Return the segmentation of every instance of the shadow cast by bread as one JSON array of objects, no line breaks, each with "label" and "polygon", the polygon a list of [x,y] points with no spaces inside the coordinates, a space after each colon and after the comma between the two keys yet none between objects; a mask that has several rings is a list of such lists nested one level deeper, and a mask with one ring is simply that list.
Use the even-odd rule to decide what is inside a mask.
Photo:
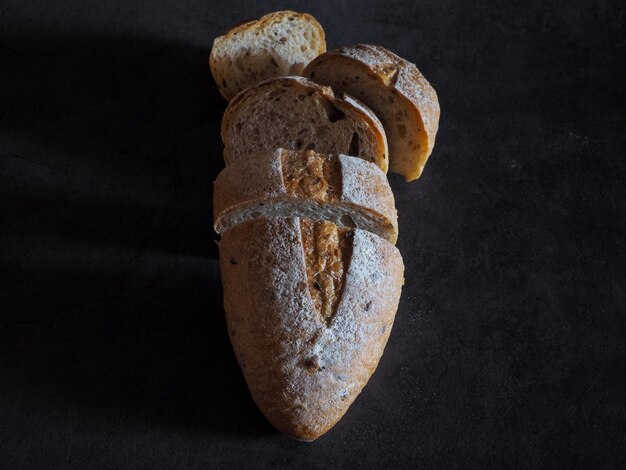
[{"label": "shadow cast by bread", "polygon": [[222,166],[219,124],[225,103],[210,79],[207,47],[136,37],[114,37],[92,34],[71,35],[42,30],[33,34],[3,38],[2,50],[0,130],[11,144],[3,151],[0,194],[5,204],[8,224],[2,234],[3,291],[10,295],[0,316],[1,351],[6,364],[2,381],[20,397],[36,396],[36,402],[86,415],[105,415],[130,425],[148,422],[211,433],[262,433],[270,430],[248,396],[229,345],[222,312],[222,294],[217,271],[217,251],[213,240],[211,183]]}]

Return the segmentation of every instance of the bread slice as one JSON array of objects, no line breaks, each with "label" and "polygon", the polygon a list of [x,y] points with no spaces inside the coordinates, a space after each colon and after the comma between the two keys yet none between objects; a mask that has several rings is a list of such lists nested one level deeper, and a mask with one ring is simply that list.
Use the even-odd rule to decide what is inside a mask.
[{"label": "bread slice", "polygon": [[383,172],[387,172],[387,142],[382,125],[376,116],[367,108],[350,97],[340,98],[335,96],[330,88],[321,86],[300,77],[283,77],[268,80],[246,89],[231,101],[225,112],[222,123],[222,139],[225,146],[224,157],[227,165],[260,151],[281,148],[292,150],[314,150],[321,153],[345,154],[359,157],[376,164]]},{"label": "bread slice", "polygon": [[310,63],[303,72],[304,76],[321,84],[331,86],[335,92],[347,93],[361,100],[376,113],[382,122],[389,142],[390,171],[404,175],[407,182],[419,177],[433,148],[438,128],[440,109],[436,92],[415,65],[399,57],[381,46],[361,45],[342,48],[322,54]]},{"label": "bread slice", "polygon": [[215,182],[214,196],[215,231],[222,234],[235,225],[249,219],[263,217],[305,217],[316,220],[329,220],[341,227],[365,229],[395,243],[398,235],[397,218],[393,195],[385,174],[374,164],[355,157],[343,155],[336,156],[317,153],[313,151],[290,151],[279,149],[275,151],[267,151],[238,160],[221,172]]},{"label": "bread slice", "polygon": [[296,218],[256,218],[234,226],[224,233],[219,244],[226,316],[230,338],[253,398],[268,420],[283,433],[300,440],[314,440],[331,428],[344,414],[366,384],[376,368],[390,334],[399,300],[403,277],[403,263],[397,247],[370,232],[358,229],[342,229],[329,222],[318,222]]},{"label": "bread slice", "polygon": [[315,57],[326,51],[325,34],[320,24],[311,15],[288,11],[278,11],[264,16],[257,20],[247,22],[237,26],[214,40],[210,58],[211,71],[221,93],[229,101],[240,91],[265,79],[289,75],[300,75],[305,66]]}]

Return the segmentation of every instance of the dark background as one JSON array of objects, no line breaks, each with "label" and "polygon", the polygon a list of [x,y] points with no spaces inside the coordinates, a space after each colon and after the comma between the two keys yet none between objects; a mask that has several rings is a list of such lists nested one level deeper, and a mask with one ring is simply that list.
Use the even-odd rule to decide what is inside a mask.
[{"label": "dark background", "polygon": [[[626,10],[622,1],[433,1],[340,2],[82,1],[3,1],[0,5],[0,468],[487,468],[623,468],[626,455],[626,268],[624,257],[626,114]],[[219,124],[225,105],[210,77],[208,58],[213,38],[233,24],[284,7],[313,13],[326,29],[328,47],[361,42],[380,43],[416,63],[438,92],[442,110],[437,144],[422,178],[410,185],[391,174],[400,217],[399,247],[406,263],[406,281],[394,329],[376,374],[342,421],[319,441],[307,445],[280,436],[264,419],[249,396],[226,334],[211,206],[212,182],[222,166]]]}]

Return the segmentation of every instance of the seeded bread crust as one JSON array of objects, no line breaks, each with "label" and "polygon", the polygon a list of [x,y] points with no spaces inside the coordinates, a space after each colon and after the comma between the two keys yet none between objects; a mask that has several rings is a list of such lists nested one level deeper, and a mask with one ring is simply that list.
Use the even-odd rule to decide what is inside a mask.
[{"label": "seeded bread crust", "polygon": [[302,234],[298,218],[259,218],[244,222],[225,232],[219,244],[226,316],[230,338],[254,400],[271,423],[282,432],[294,438],[309,441],[320,437],[340,419],[368,381],[379,361],[391,330],[399,300],[403,278],[403,263],[397,248],[378,236],[358,229],[353,230],[352,252],[348,263],[344,286],[333,320],[328,324],[316,309],[309,291]]},{"label": "seeded bread crust", "polygon": [[[349,154],[373,162],[386,173],[388,166],[388,155],[387,140],[381,122],[371,110],[351,97],[340,98],[328,87],[322,86],[301,77],[281,77],[264,81],[241,92],[231,101],[224,114],[221,132],[224,145],[224,158],[227,165],[251,153],[280,148],[291,150],[302,150],[313,144],[316,152]],[[297,108],[289,106],[283,115],[277,112],[275,101],[285,98],[297,102]],[[278,138],[274,134],[278,128],[281,133]],[[294,119],[300,119],[297,124],[288,122]],[[353,146],[355,135],[358,149]],[[310,142],[303,140],[304,135]]]},{"label": "seeded bread crust", "polygon": [[303,76],[322,84],[330,86],[337,92],[352,94],[360,99],[380,117],[386,114],[371,98],[371,93],[356,93],[354,85],[340,78],[345,72],[355,76],[376,76],[378,86],[391,93],[392,98],[397,96],[400,100],[400,104],[393,104],[396,113],[402,113],[406,110],[408,122],[420,130],[420,141],[409,156],[403,151],[398,151],[401,147],[390,131],[391,123],[383,120],[390,146],[390,170],[403,175],[408,182],[420,176],[428,158],[432,152],[438,128],[440,109],[437,95],[434,89],[419,71],[415,65],[403,59],[381,46],[359,44],[355,46],[344,47],[324,53],[315,59],[304,69]]},{"label": "seeded bread crust", "polygon": [[[325,36],[324,30],[316,19],[308,14],[286,10],[268,14],[258,19],[239,24],[214,40],[210,58],[210,68],[220,92],[227,100],[231,100],[238,92],[267,78],[290,75],[299,75],[307,64],[318,55],[326,51]],[[295,25],[298,31],[293,31]]]},{"label": "seeded bread crust", "polygon": [[[233,225],[249,218],[257,217],[261,214],[288,217],[299,215],[319,219],[332,220],[341,227],[356,227],[369,230],[393,243],[397,241],[398,229],[394,197],[385,174],[375,165],[358,158],[344,155],[325,155],[311,151],[291,151],[280,149],[274,151],[266,151],[235,162],[221,172],[215,182],[214,197],[215,231],[222,234]],[[302,166],[300,173],[293,175],[295,166]],[[316,173],[306,165],[318,165]],[[359,224],[362,219],[372,222],[364,225]],[[298,185],[295,189],[287,186],[292,182]],[[326,173],[322,173],[322,164]]]}]

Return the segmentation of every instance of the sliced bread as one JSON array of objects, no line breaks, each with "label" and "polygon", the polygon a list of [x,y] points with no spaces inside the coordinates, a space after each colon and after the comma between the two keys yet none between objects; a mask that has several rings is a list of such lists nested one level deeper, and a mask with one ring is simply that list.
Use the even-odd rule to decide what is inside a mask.
[{"label": "sliced bread", "polygon": [[259,19],[241,24],[215,39],[210,57],[210,67],[221,94],[228,100],[232,99],[238,92],[267,78],[290,75],[299,75],[307,64],[318,55],[326,51],[325,34],[320,24],[311,15],[288,11],[281,11],[265,15]]},{"label": "sliced bread", "polygon": [[301,77],[282,77],[267,80],[244,90],[231,101],[225,112],[222,124],[222,139],[225,147],[224,156],[227,165],[260,151],[281,148],[292,150],[314,150],[321,153],[343,154],[356,156],[376,164],[383,172],[387,172],[387,140],[381,123],[373,112],[352,97],[337,97],[331,89],[314,83]]},{"label": "sliced bread", "polygon": [[389,163],[391,171],[403,175],[407,181],[417,179],[421,174],[434,145],[438,127],[440,108],[436,92],[415,65],[401,58],[381,46],[365,45],[361,44],[330,51],[316,58],[305,68],[303,75],[311,80],[324,85],[331,86],[335,92],[346,93],[359,99],[375,112],[383,124],[389,144]]},{"label": "sliced bread", "polygon": [[343,155],[328,155],[310,151],[291,151],[279,149],[275,151],[267,151],[238,160],[221,172],[215,182],[214,199],[215,231],[221,234],[238,224],[250,219],[262,217],[306,217],[313,220],[328,220],[340,227],[365,229],[395,243],[398,235],[397,218],[393,195],[385,174],[374,164],[355,157]]}]

